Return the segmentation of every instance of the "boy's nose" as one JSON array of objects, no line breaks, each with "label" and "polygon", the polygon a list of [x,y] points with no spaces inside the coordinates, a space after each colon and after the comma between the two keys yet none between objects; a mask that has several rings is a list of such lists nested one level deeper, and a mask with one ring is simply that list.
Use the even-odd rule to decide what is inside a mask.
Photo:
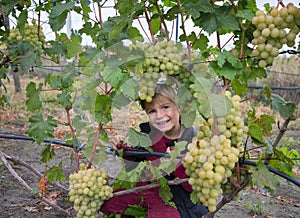
[{"label": "boy's nose", "polygon": [[157,118],[161,118],[162,117],[165,115],[164,111],[160,110],[158,110],[157,114]]}]

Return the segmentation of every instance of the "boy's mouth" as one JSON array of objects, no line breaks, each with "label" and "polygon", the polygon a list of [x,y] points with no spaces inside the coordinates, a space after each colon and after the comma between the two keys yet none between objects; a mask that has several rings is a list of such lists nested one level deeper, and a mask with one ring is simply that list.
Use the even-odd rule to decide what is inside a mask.
[{"label": "boy's mouth", "polygon": [[170,119],[166,120],[157,122],[156,123],[157,126],[162,127],[166,125],[170,122]]}]

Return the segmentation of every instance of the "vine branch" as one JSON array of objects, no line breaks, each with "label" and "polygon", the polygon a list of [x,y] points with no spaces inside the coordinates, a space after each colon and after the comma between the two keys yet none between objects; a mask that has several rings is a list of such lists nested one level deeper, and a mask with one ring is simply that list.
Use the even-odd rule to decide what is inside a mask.
[{"label": "vine branch", "polygon": [[[28,192],[31,193],[33,192],[33,189],[18,175],[8,162],[6,158],[5,157],[4,153],[0,150],[0,158],[4,165],[12,175],[19,183],[20,184],[27,189]],[[60,207],[56,204],[51,202],[50,200],[45,197],[42,197],[41,200],[49,205],[58,211],[62,214],[67,215],[65,216],[70,216],[69,212]]]},{"label": "vine branch", "polygon": [[[286,119],[283,124],[281,128],[279,128],[279,133],[276,138],[273,144],[272,145],[273,149],[277,147],[278,145],[278,144],[282,138],[287,129],[288,125],[291,120],[291,117],[290,117]],[[298,104],[300,100],[300,92],[298,89],[296,97],[294,101],[295,105],[299,105]],[[268,165],[271,159],[273,154],[268,154],[268,155],[264,163],[267,165]]]}]

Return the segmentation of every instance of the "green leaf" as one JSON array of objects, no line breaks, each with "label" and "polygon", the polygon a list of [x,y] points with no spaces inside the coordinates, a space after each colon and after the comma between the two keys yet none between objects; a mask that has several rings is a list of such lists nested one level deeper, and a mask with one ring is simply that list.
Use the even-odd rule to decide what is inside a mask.
[{"label": "green leaf", "polygon": [[186,149],[187,143],[186,141],[181,141],[176,143],[175,144],[173,151],[172,149],[171,151],[169,155],[170,155],[170,157],[167,161],[163,162],[161,162],[158,168],[164,172],[169,175],[171,173],[175,171],[176,167],[175,163],[174,165],[174,160],[176,160],[176,159],[181,153],[183,151]]},{"label": "green leaf", "polygon": [[128,21],[127,17],[118,17],[118,19],[114,26],[112,30],[110,31],[108,36],[110,40],[113,39],[118,38],[121,33],[128,27]]},{"label": "green leaf", "polygon": [[[167,183],[169,181],[163,177],[160,179],[159,180],[160,186],[159,190],[159,194],[162,199],[165,203],[167,203],[172,199],[173,195],[170,188]],[[160,209],[158,208],[157,208],[158,210]]]},{"label": "green leaf", "polygon": [[239,30],[239,24],[237,18],[229,12],[232,10],[232,6],[220,6],[222,7],[217,7],[213,12],[201,14],[200,18],[199,19],[195,21],[195,26],[196,25],[203,28],[203,30],[210,34],[218,30],[218,31],[222,31],[227,32],[232,31]]},{"label": "green leaf", "polygon": [[193,44],[193,49],[198,50],[196,49],[200,49],[202,51],[206,49],[207,49],[209,40],[208,37],[203,34],[201,34],[199,38],[196,40],[195,41]]},{"label": "green leaf", "polygon": [[150,20],[150,24],[153,31],[153,35],[154,34],[158,33],[161,27],[161,20],[159,16],[158,18],[154,19],[153,18]]},{"label": "green leaf", "polygon": [[24,31],[25,23],[27,23],[28,16],[28,12],[27,10],[23,10],[22,12],[21,10],[20,16],[19,14],[17,28],[19,28],[20,31],[23,35]]},{"label": "green leaf", "polygon": [[139,132],[132,128],[130,128],[127,133],[128,141],[130,145],[135,146],[140,146],[145,148],[149,148],[152,144],[152,142],[148,134],[142,133],[143,132]]},{"label": "green leaf", "polygon": [[37,144],[41,144],[44,140],[45,138],[49,137],[53,137],[54,128],[57,126],[56,123],[56,121],[50,116],[47,117],[47,120],[44,120],[41,114],[36,114],[29,117],[30,126],[29,124],[28,135],[31,137],[35,140]]},{"label": "green leaf", "polygon": [[82,41],[81,36],[77,35],[72,35],[70,40],[69,40],[65,43],[66,45],[67,51],[67,55],[66,57],[70,59],[71,58],[77,55],[78,54],[82,51],[81,41],[81,39]]},{"label": "green leaf", "polygon": [[125,96],[122,92],[118,93],[113,97],[112,107],[114,107],[118,109],[120,109],[125,106],[131,103],[131,100]]},{"label": "green leaf", "polygon": [[82,18],[85,21],[83,22],[88,22],[89,20],[89,13],[92,12],[90,5],[90,1],[88,0],[80,0],[80,2],[82,10],[83,15]]},{"label": "green leaf", "polygon": [[249,124],[249,131],[248,133],[252,138],[261,143],[263,142],[263,134],[262,130],[260,126],[254,123],[250,123],[252,124]]},{"label": "green leaf", "polygon": [[107,123],[111,121],[112,119],[112,109],[111,104],[112,106],[112,100],[110,96],[102,94],[99,94],[97,93],[95,104],[95,118],[97,122],[102,123]]},{"label": "green leaf", "polygon": [[137,99],[139,89],[139,85],[137,81],[132,78],[130,78],[124,82],[120,87],[120,90],[123,94],[131,99]]},{"label": "green leaf", "polygon": [[34,111],[38,110],[42,108],[42,103],[40,99],[39,92],[36,87],[36,84],[33,82],[31,82],[27,85],[26,90],[26,97],[27,99],[25,103],[27,107],[28,110],[33,112]]},{"label": "green leaf", "polygon": [[119,15],[125,16],[129,14],[130,14],[131,11],[134,6],[134,2],[130,0],[124,0],[120,1],[117,1],[115,7],[116,5],[116,9],[117,8],[119,13],[121,14]]},{"label": "green leaf", "polygon": [[55,183],[57,181],[62,181],[66,180],[66,176],[63,173],[62,162],[60,162],[58,166],[53,166],[46,171],[47,180],[51,183]]},{"label": "green leaf", "polygon": [[103,73],[103,79],[105,82],[109,82],[111,86],[116,87],[118,87],[123,79],[127,77],[127,75],[122,72],[120,68],[116,67],[113,67],[105,66]]},{"label": "green leaf", "polygon": [[252,178],[254,183],[260,187],[269,189],[270,191],[274,190],[279,186],[279,182],[275,176],[270,172],[261,160],[257,162],[257,166],[256,167],[252,167],[251,166],[250,171],[252,174]]},{"label": "green leaf", "polygon": [[55,6],[49,16],[49,23],[53,31],[58,31],[62,29],[66,23],[66,19],[68,15],[68,12],[72,10],[75,6],[75,3],[72,1],[68,1],[64,4],[59,4]]},{"label": "green leaf", "polygon": [[138,40],[139,41],[143,41],[143,37],[141,33],[139,32],[138,28],[134,27],[129,27],[127,30],[129,38],[132,39]]},{"label": "green leaf", "polygon": [[71,97],[70,93],[69,93],[65,90],[63,90],[63,92],[58,94],[57,96],[58,98],[58,103],[64,107],[66,109],[71,109],[72,107]]},{"label": "green leaf", "polygon": [[249,9],[245,9],[243,10],[238,10],[236,14],[237,17],[243,18],[249,21],[252,21],[252,18],[255,16],[253,12],[251,12],[253,11]]},{"label": "green leaf", "polygon": [[195,83],[191,86],[197,93],[198,94],[194,95],[199,104],[198,111],[205,117],[209,117],[213,114],[217,116],[217,117],[224,116],[229,113],[229,112],[233,106],[231,101],[224,95],[211,93],[212,85],[211,81],[202,77],[198,77],[195,81]]},{"label": "green leaf", "polygon": [[211,6],[210,2],[207,0],[200,0],[198,1],[184,1],[182,7],[184,11],[186,14],[190,14],[193,19],[196,19],[200,17],[201,13],[202,12],[209,13],[213,11],[213,9]]},{"label": "green leaf", "polygon": [[65,26],[67,17],[68,16],[68,12],[66,11],[61,14],[57,16],[55,16],[51,14],[50,14],[49,18],[49,22],[51,29],[55,32],[59,31]]},{"label": "green leaf", "polygon": [[257,119],[255,123],[259,125],[264,133],[267,135],[271,135],[272,125],[276,123],[274,118],[273,117],[269,115],[264,114],[262,115]]},{"label": "green leaf", "polygon": [[147,215],[147,209],[141,206],[135,205],[129,205],[129,207],[124,211],[124,215],[133,216],[137,218],[139,218],[146,217]]},{"label": "green leaf", "polygon": [[44,148],[41,153],[42,158],[41,159],[40,161],[44,163],[47,163],[54,158],[54,152],[51,148],[51,144],[46,144]]},{"label": "green leaf", "polygon": [[295,104],[290,102],[286,102],[282,97],[276,94],[272,94],[271,96],[272,104],[272,108],[275,112],[279,112],[279,113],[283,119],[289,119],[287,118],[295,119],[294,115],[292,114],[295,112],[296,106]]}]

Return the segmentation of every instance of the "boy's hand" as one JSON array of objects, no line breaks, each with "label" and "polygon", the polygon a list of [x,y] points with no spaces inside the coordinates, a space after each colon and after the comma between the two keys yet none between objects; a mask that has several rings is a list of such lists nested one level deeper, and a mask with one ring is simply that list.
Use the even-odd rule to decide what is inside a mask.
[{"label": "boy's hand", "polygon": [[125,137],[121,135],[115,135],[117,136],[113,136],[111,141],[112,145],[112,147],[113,149],[118,151],[119,150],[126,148],[126,139],[127,141],[126,137]]}]

